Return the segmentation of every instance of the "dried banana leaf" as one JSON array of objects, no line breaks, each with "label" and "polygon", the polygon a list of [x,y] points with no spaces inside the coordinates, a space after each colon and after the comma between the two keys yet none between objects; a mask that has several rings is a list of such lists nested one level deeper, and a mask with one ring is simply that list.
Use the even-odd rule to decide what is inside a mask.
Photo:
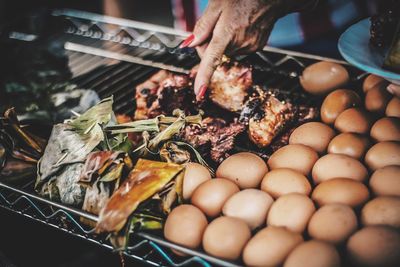
[{"label": "dried banana leaf", "polygon": [[184,167],[176,164],[152,161],[141,159],[139,159],[135,167],[130,173],[127,179],[111,197],[106,206],[100,211],[98,223],[96,227],[96,232],[115,232],[122,229],[130,215],[135,211],[139,204],[148,199],[161,190],[182,171]]},{"label": "dried banana leaf", "polygon": [[[117,160],[117,158],[124,152],[118,151],[97,151],[89,154],[86,159],[84,168],[79,181],[89,183],[105,172],[106,169]],[[92,177],[96,175],[97,177]]]},{"label": "dried banana leaf", "polygon": [[85,158],[105,139],[101,125],[108,123],[113,115],[112,110],[112,98],[107,98],[102,101],[77,118],[62,124],[58,124],[54,126],[44,154],[38,165],[38,176],[36,181],[35,188],[41,195],[55,199],[59,198],[62,203],[68,204],[76,206],[81,206],[83,202],[86,188],[79,183],[80,178],[84,167]]}]

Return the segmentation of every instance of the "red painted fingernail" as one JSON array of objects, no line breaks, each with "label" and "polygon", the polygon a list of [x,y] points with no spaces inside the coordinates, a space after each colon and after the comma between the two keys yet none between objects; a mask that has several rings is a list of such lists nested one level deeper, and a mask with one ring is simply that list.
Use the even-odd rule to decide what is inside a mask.
[{"label": "red painted fingernail", "polygon": [[192,33],[191,35],[184,40],[180,46],[180,48],[184,48],[190,45],[193,41],[195,37]]},{"label": "red painted fingernail", "polygon": [[200,88],[198,93],[196,97],[197,101],[199,101],[203,99],[207,89],[207,86],[206,85],[202,85]]}]

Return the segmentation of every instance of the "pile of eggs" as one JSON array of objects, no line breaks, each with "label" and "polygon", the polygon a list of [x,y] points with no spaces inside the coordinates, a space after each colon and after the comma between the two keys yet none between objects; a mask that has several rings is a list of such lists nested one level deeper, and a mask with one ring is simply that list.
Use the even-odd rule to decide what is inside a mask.
[{"label": "pile of eggs", "polygon": [[[322,93],[327,94],[321,106],[321,122],[308,122],[296,128],[290,136],[289,143],[272,154],[267,163],[255,154],[244,152],[232,155],[220,164],[213,179],[206,168],[196,163],[189,163],[186,167],[183,188],[183,195],[188,204],[179,205],[169,215],[164,226],[164,235],[167,240],[192,249],[202,248],[207,254],[227,260],[241,261],[248,266],[281,266],[288,267],[339,266],[344,263],[356,266],[400,266],[400,100],[386,92],[386,82],[378,77],[371,75],[365,79],[363,86],[364,102],[354,90],[336,89],[339,85],[323,80],[323,84],[329,84],[329,88],[324,88]],[[313,93],[319,93],[314,88],[321,88],[317,81],[310,81],[310,70],[321,72],[315,65],[322,64],[322,72],[337,67],[336,74],[347,70],[334,63],[321,62],[311,66],[303,72],[302,86]],[[336,81],[345,84],[349,76],[342,73],[342,77],[334,77]]]}]

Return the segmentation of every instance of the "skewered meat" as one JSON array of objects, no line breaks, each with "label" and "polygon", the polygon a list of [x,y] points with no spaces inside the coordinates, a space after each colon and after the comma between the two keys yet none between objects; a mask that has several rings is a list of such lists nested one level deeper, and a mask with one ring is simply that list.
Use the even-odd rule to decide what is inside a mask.
[{"label": "skewered meat", "polygon": [[161,114],[171,115],[174,109],[178,108],[185,111],[186,114],[192,114],[197,112],[196,106],[192,104],[195,102],[195,96],[191,86],[192,82],[190,77],[186,75],[176,74],[162,70],[155,74],[148,80],[136,87],[136,104],[137,106],[135,114],[135,120],[144,119],[155,117]]},{"label": "skewered meat", "polygon": [[248,95],[248,91],[253,84],[252,75],[252,68],[249,66],[241,63],[235,62],[233,63],[229,62],[225,62],[218,66],[213,75],[209,85],[210,91],[210,99],[215,103],[225,109],[231,111],[236,112],[241,110],[244,103]]},{"label": "skewered meat", "polygon": [[220,162],[229,156],[229,152],[231,152],[234,147],[236,137],[245,130],[246,126],[243,124],[235,122],[229,124],[221,118],[214,118],[208,117],[203,120],[202,126],[196,125],[190,125],[185,128],[183,134],[182,138],[197,149],[203,154],[210,154],[212,160],[216,162]]}]

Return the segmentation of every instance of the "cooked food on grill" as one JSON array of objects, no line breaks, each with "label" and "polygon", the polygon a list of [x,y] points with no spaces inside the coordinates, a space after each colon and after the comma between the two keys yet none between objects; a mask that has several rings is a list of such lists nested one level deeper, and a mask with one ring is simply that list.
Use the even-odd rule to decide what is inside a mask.
[{"label": "cooked food on grill", "polygon": [[242,110],[243,105],[248,96],[248,92],[253,84],[252,75],[252,68],[248,65],[236,62],[228,62],[223,63],[216,68],[209,85],[210,99],[218,105],[227,110],[235,112]]},{"label": "cooked food on grill", "polygon": [[288,168],[277,168],[267,173],[264,177],[261,184],[261,189],[269,194],[276,199],[283,195],[291,193],[300,193],[305,195],[309,195],[312,189],[311,185],[306,176],[298,172]]},{"label": "cooked food on grill", "polygon": [[400,165],[400,142],[390,141],[385,141],[377,143],[370,148],[367,152],[365,156],[365,162],[369,169],[373,171],[391,165]]},{"label": "cooked food on grill", "polygon": [[333,124],[340,113],[349,108],[354,107],[359,107],[361,104],[361,99],[355,91],[346,89],[337,89],[326,96],[321,106],[321,119],[324,123],[329,124]]},{"label": "cooked food on grill", "polygon": [[243,261],[248,266],[279,266],[283,264],[286,258],[295,247],[303,242],[303,239],[301,235],[293,232],[283,227],[278,227],[270,226],[261,230],[252,237],[245,247],[243,253]]},{"label": "cooked food on grill", "polygon": [[396,97],[393,97],[389,102],[386,108],[385,115],[391,117],[396,117],[400,118],[400,98]]},{"label": "cooked food on grill", "polygon": [[360,160],[363,158],[368,149],[371,145],[371,140],[367,137],[363,135],[354,133],[341,133],[332,139],[328,147],[328,153],[333,154],[343,154],[354,158]]},{"label": "cooked food on grill", "polygon": [[335,129],[341,132],[348,133],[354,133],[365,134],[369,133],[373,120],[372,115],[366,111],[360,108],[349,108],[340,113],[336,119],[334,125]]},{"label": "cooked food on grill", "polygon": [[260,184],[263,177],[268,172],[268,168],[264,160],[258,156],[252,153],[246,152],[240,152],[229,157],[222,162],[219,166],[216,171],[216,176],[222,178],[229,179],[236,183],[241,189],[252,188],[257,188]]},{"label": "cooked food on grill", "polygon": [[135,120],[153,118],[161,114],[171,115],[174,110],[178,108],[182,110],[187,114],[193,114],[197,112],[197,105],[194,105],[195,101],[195,96],[191,87],[192,82],[189,76],[180,74],[177,74],[161,70],[154,75],[148,80],[136,87],[136,109],[134,118]]},{"label": "cooked food on grill", "polygon": [[321,95],[327,94],[334,90],[344,86],[349,82],[349,74],[347,70],[342,65],[332,62],[320,61],[309,66],[305,68],[300,78],[300,82],[304,90],[312,94]]},{"label": "cooked food on grill", "polygon": [[372,138],[379,142],[384,141],[400,141],[400,118],[383,117],[375,122],[372,127],[371,130],[370,134]]},{"label": "cooked food on grill", "polygon": [[351,236],[346,245],[347,253],[351,263],[357,266],[369,266],[373,267],[390,266],[398,266],[400,263],[400,255],[398,252],[400,249],[400,233],[391,227],[385,226],[369,226],[359,230]]},{"label": "cooked food on grill", "polygon": [[312,198],[318,206],[323,206],[328,204],[339,203],[355,208],[360,207],[369,199],[369,192],[367,187],[363,183],[346,178],[334,178],[325,181],[317,185],[314,190],[312,194]]},{"label": "cooked food on grill", "polygon": [[184,130],[181,138],[190,144],[203,154],[208,154],[213,161],[220,162],[229,156],[234,148],[235,140],[239,134],[245,131],[245,125],[237,122],[228,123],[224,120],[220,118],[216,118],[206,117],[200,125],[188,125]]},{"label": "cooked food on grill", "polygon": [[185,204],[177,207],[169,214],[166,220],[164,228],[164,235],[166,239],[177,244],[182,245],[189,248],[195,249],[200,247],[201,245],[203,234],[208,224],[206,216],[196,207],[192,205]]},{"label": "cooked food on grill", "polygon": [[253,230],[259,227],[265,223],[266,217],[269,210],[273,202],[273,198],[268,194],[260,190],[256,189],[245,189],[231,196],[225,203],[223,207],[222,213],[226,216],[233,217],[241,219],[247,223],[251,230]]},{"label": "cooked food on grill", "polygon": [[391,100],[392,96],[386,89],[387,85],[388,84],[382,83],[372,88],[366,92],[365,99],[365,107],[367,111],[383,114],[389,101]]},{"label": "cooked food on grill", "polygon": [[388,166],[377,170],[371,175],[371,179],[369,181],[369,185],[374,195],[379,196],[395,196],[400,197],[400,166]]},{"label": "cooked food on grill", "polygon": [[299,245],[290,253],[285,262],[283,266],[286,267],[319,267],[323,266],[328,267],[337,267],[341,266],[340,256],[336,248],[332,245],[328,243],[316,240],[311,240],[303,243]]},{"label": "cooked food on grill", "polygon": [[243,248],[251,237],[250,229],[246,223],[242,220],[237,218],[231,217],[222,216],[212,221],[207,227],[204,233],[203,238],[203,247],[205,251],[211,255],[224,259],[231,260],[236,260],[241,256]]},{"label": "cooked food on grill", "polygon": [[370,74],[364,79],[362,87],[363,87],[363,92],[365,93],[371,89],[381,84],[381,83],[386,84],[388,84],[388,82],[381,77],[373,74]]},{"label": "cooked food on grill", "polygon": [[390,226],[397,229],[400,229],[400,216],[398,212],[400,208],[400,198],[392,196],[380,196],[373,199],[366,203],[362,209],[361,214],[361,222],[364,226],[383,225]]},{"label": "cooked food on grill", "polygon": [[302,234],[304,232],[311,217],[314,213],[316,209],[314,204],[312,200],[307,196],[303,194],[297,193],[290,193],[282,196],[277,199],[272,205],[268,214],[267,223],[268,226],[283,227],[293,232]]},{"label": "cooked food on grill", "polygon": [[330,179],[338,177],[343,177],[351,179],[362,182],[366,180],[368,175],[368,171],[366,167],[359,161],[351,157],[345,155],[337,154],[327,154],[316,161],[313,167],[312,172],[312,176],[315,184],[317,184]]},{"label": "cooked food on grill", "polygon": [[308,122],[296,128],[290,136],[289,144],[301,144],[306,145],[312,148],[320,154],[326,152],[328,145],[331,140],[335,135],[334,130],[325,124],[320,122]]}]

